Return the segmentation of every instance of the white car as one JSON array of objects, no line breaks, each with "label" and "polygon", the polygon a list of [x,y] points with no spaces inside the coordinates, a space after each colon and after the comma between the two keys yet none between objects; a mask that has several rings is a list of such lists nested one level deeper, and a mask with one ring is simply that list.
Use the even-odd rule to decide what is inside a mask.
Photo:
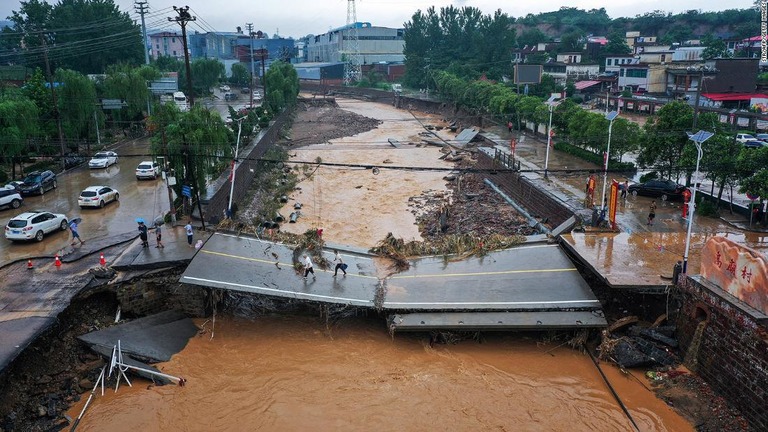
[{"label": "white car", "polygon": [[223,92],[229,92],[231,90],[230,86],[226,85],[222,85],[221,87],[220,85],[220,91]]},{"label": "white car", "polygon": [[97,152],[92,158],[89,162],[89,168],[93,169],[98,168],[106,168],[112,165],[117,163],[118,159],[118,155],[114,152],[110,151],[105,151],[101,152]]},{"label": "white car", "polygon": [[106,186],[91,186],[82,191],[78,199],[78,203],[81,208],[88,207],[97,207],[102,208],[107,203],[114,201],[118,201],[119,197],[118,191]]},{"label": "white car", "polygon": [[14,209],[18,208],[24,200],[19,193],[15,189],[9,188],[4,188],[0,190],[0,208],[8,206]]},{"label": "white car", "polygon": [[161,171],[160,167],[158,163],[153,161],[142,161],[138,166],[135,172],[137,179],[148,178],[155,179],[159,176]]},{"label": "white car", "polygon": [[754,136],[750,134],[740,133],[736,135],[736,141],[737,141],[743,144],[744,143],[748,141],[754,141],[758,139],[754,137]]},{"label": "white car", "polygon": [[64,231],[68,229],[68,223],[65,215],[61,214],[56,214],[44,211],[34,211],[23,213],[15,217],[11,218],[5,228],[5,238],[12,241],[29,240],[33,239],[39,242],[43,240],[45,234],[58,230]]}]

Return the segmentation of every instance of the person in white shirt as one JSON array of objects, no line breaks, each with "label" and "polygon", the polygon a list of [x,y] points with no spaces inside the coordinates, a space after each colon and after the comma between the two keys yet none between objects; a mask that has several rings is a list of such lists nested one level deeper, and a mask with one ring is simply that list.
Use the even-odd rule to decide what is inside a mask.
[{"label": "person in white shirt", "polygon": [[304,254],[303,257],[304,273],[304,277],[302,277],[306,280],[308,276],[309,273],[312,273],[313,277],[313,279],[316,279],[313,267],[313,264],[311,260],[307,254]]}]

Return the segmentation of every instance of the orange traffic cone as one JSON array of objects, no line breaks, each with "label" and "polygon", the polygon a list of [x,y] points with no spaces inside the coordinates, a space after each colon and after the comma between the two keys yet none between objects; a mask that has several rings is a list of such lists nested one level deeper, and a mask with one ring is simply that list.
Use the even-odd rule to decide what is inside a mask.
[{"label": "orange traffic cone", "polygon": [[101,253],[100,256],[99,262],[101,266],[105,266],[106,265],[106,261],[103,253]]},{"label": "orange traffic cone", "polygon": [[56,255],[55,258],[55,265],[57,269],[61,267],[61,261],[58,255]]},{"label": "orange traffic cone", "polygon": [[31,270],[32,268],[33,270],[33,264],[31,259],[29,259],[27,263],[27,269]]}]

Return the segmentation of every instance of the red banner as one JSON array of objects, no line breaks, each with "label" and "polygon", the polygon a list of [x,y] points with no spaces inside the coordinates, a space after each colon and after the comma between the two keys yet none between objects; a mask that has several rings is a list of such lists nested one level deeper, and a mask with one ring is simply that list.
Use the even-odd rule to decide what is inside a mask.
[{"label": "red banner", "polygon": [[619,183],[614,179],[611,184],[610,191],[608,199],[609,203],[609,220],[611,224],[612,229],[616,230],[616,214],[618,202]]}]

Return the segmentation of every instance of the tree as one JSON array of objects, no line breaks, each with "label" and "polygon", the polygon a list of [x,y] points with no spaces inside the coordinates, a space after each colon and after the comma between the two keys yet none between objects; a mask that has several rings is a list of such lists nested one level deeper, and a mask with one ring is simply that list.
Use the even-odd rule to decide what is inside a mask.
[{"label": "tree", "polygon": [[14,158],[26,153],[28,139],[35,137],[38,133],[38,109],[34,102],[20,94],[10,94],[4,93],[0,98],[0,143],[2,141],[3,159],[11,163],[11,171],[15,174]]},{"label": "tree", "polygon": [[549,39],[539,28],[535,27],[533,28],[527,29],[520,34],[517,39],[518,46],[522,47],[527,46],[534,46],[539,43],[548,41]]},{"label": "tree", "polygon": [[273,63],[267,71],[265,77],[267,85],[266,103],[269,110],[274,113],[280,112],[284,107],[295,104],[299,89],[299,84],[298,75],[294,68],[291,64],[278,61]]},{"label": "tree", "polygon": [[[105,98],[125,100],[127,106],[114,114],[113,118],[117,121],[139,121],[144,119],[147,105],[151,99],[151,94],[148,88],[147,81],[155,78],[159,73],[153,68],[149,66],[144,66],[137,68],[118,64],[108,68],[106,77],[102,85],[101,93]],[[123,128],[129,125],[123,124]]]},{"label": "tree", "polygon": [[[61,85],[58,89],[58,101],[61,115],[62,127],[65,136],[70,143],[84,139],[88,139],[91,131],[95,134],[95,128],[93,122],[93,115],[96,109],[96,90],[93,81],[76,71],[65,69],[59,69],[56,73],[56,79]],[[70,147],[77,147],[76,144]]]},{"label": "tree", "polygon": [[32,0],[21,3],[20,11],[14,11],[10,19],[14,23],[13,30],[17,35],[14,40],[18,49],[24,50],[27,65],[31,67],[43,66],[46,50],[53,69],[64,67],[84,73],[103,73],[108,65],[121,61],[134,64],[143,59],[143,44],[140,30],[127,13],[121,13],[113,0],[61,0],[52,6],[39,0]]},{"label": "tree", "polygon": [[603,51],[607,54],[612,55],[627,55],[631,53],[631,49],[627,43],[625,37],[622,33],[618,32],[612,32],[608,37],[608,41]]},{"label": "tree", "polygon": [[718,58],[730,58],[731,56],[727,49],[725,42],[721,39],[717,38],[710,34],[706,34],[702,39],[702,43],[705,47],[705,48],[702,54],[702,57],[707,60]]},{"label": "tree", "polygon": [[[216,59],[195,59],[190,65],[192,76],[192,82],[193,90],[196,95],[201,95],[208,94],[211,88],[221,81],[226,78],[225,69],[224,65]],[[181,69],[179,76],[179,82],[186,82],[186,69]]]},{"label": "tree", "polygon": [[184,63],[180,60],[174,57],[161,55],[156,59],[152,60],[151,63],[154,66],[160,71],[167,72],[181,72],[184,68]]},{"label": "tree", "polygon": [[229,81],[233,84],[239,86],[248,86],[250,81],[250,74],[246,67],[239,63],[234,63],[231,68],[232,74]]},{"label": "tree", "polygon": [[680,172],[680,162],[683,150],[689,140],[686,134],[692,124],[693,108],[684,102],[674,101],[663,106],[645,125],[646,139],[640,149],[637,161],[641,167],[651,167],[660,172],[667,178],[674,179],[678,177]]}]

